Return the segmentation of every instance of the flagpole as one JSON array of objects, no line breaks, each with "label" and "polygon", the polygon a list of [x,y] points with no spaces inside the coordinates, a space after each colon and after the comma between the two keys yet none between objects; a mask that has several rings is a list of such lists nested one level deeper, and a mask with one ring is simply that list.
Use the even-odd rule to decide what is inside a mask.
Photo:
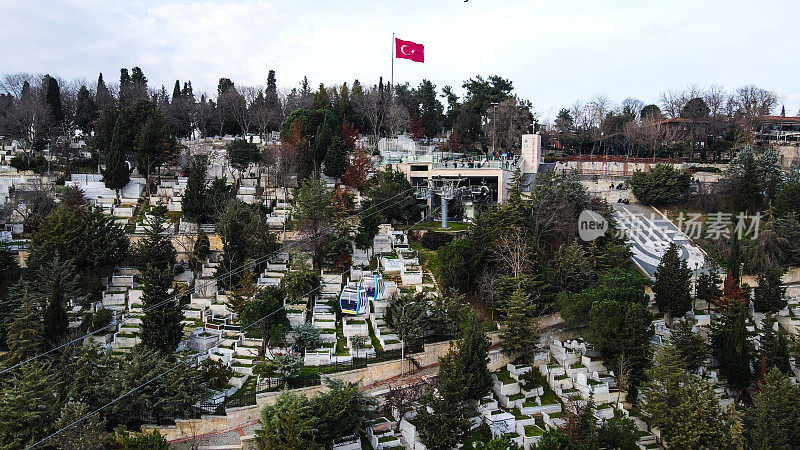
[{"label": "flagpole", "polygon": [[394,72],[393,68],[395,56],[395,34],[393,33],[392,37],[391,70],[391,76],[390,99],[393,104],[393,93],[394,85],[393,78]]}]

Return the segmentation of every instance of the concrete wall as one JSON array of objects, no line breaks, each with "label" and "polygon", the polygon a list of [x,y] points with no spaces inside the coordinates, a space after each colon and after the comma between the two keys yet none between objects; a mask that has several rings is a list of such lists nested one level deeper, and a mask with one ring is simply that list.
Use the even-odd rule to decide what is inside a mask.
[{"label": "concrete wall", "polygon": [[[141,428],[147,430],[157,429],[168,441],[193,438],[205,434],[223,432],[260,420],[260,413],[264,406],[274,403],[282,393],[282,391],[261,393],[256,396],[256,405],[237,408],[228,408],[225,416],[203,416],[199,419],[179,419],[174,426],[165,426],[146,425]],[[401,372],[401,360],[395,360],[370,364],[365,368],[329,374],[326,378],[350,382],[358,382],[363,387],[398,377]],[[454,340],[425,345],[425,352],[407,355],[413,358],[423,367],[437,364],[440,357],[445,355],[455,345]],[[499,341],[499,332],[494,332],[487,335],[493,347],[489,354],[489,370],[498,370],[517,357],[505,355],[497,345]],[[326,392],[328,388],[324,385],[307,387],[288,391],[296,395],[304,395],[310,398],[320,393]],[[416,368],[408,358],[405,362],[406,373],[414,371]]]}]

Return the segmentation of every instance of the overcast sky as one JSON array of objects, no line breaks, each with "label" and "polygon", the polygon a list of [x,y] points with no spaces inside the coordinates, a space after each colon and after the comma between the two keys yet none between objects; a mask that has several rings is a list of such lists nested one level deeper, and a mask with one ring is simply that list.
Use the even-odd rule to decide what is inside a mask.
[{"label": "overcast sky", "polygon": [[85,78],[93,82],[101,71],[107,81],[118,80],[120,67],[140,66],[154,88],[164,84],[170,92],[176,78],[192,81],[195,91],[215,92],[218,77],[229,77],[237,84],[265,84],[268,69],[275,69],[280,88],[292,88],[307,74],[312,86],[336,84],[357,78],[364,84],[375,84],[379,76],[390,77],[392,35],[425,45],[425,64],[395,60],[395,81],[415,84],[427,77],[440,87],[448,84],[459,87],[469,76],[497,74],[512,79],[520,97],[531,100],[542,118],[554,117],[558,109],[603,93],[616,103],[629,96],[653,103],[662,91],[692,84],[702,88],[715,83],[729,90],[751,83],[775,91],[786,105],[787,115],[795,115],[800,107],[799,0],[524,0],[332,1],[121,1],[105,0],[47,1],[0,0],[2,15],[0,72],[50,72],[66,78]]}]

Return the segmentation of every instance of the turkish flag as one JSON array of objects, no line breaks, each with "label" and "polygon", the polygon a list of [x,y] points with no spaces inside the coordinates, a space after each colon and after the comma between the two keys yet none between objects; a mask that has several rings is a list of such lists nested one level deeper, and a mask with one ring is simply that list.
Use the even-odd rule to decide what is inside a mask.
[{"label": "turkish flag", "polygon": [[408,59],[417,62],[424,62],[424,45],[395,38],[395,54],[396,58]]}]

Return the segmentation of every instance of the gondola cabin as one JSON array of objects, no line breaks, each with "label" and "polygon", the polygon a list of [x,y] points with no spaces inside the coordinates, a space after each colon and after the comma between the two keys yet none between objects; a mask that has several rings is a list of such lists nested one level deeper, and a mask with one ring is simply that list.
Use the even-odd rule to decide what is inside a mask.
[{"label": "gondola cabin", "polygon": [[355,315],[360,314],[365,314],[367,311],[369,302],[364,288],[357,282],[349,282],[342,291],[340,297],[340,307],[342,314],[351,314]]}]

